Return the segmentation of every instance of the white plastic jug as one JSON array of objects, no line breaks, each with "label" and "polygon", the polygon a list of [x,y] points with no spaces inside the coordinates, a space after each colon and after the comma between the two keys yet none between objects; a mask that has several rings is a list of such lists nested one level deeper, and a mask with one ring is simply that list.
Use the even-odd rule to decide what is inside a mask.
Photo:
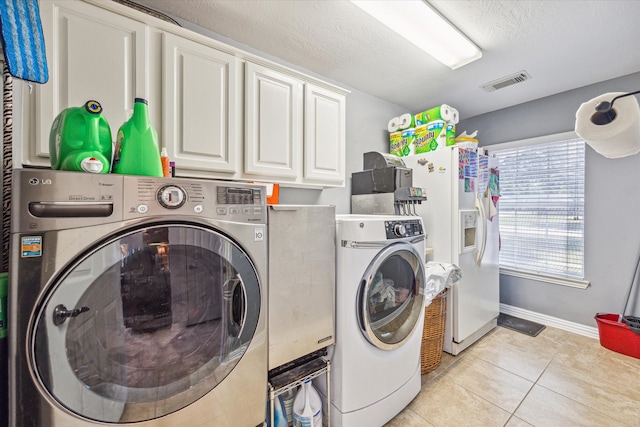
[{"label": "white plastic jug", "polygon": [[322,402],[319,394],[311,384],[311,380],[306,380],[297,395],[293,403],[294,427],[322,427]]},{"label": "white plastic jug", "polygon": [[267,427],[288,427],[288,423],[286,417],[283,401],[281,396],[277,396],[274,401],[274,426],[271,426],[270,402],[267,400],[267,412],[266,423],[265,423]]},{"label": "white plastic jug", "polygon": [[288,426],[293,425],[293,403],[295,398],[297,394],[297,389],[290,389],[281,395],[286,416]]}]

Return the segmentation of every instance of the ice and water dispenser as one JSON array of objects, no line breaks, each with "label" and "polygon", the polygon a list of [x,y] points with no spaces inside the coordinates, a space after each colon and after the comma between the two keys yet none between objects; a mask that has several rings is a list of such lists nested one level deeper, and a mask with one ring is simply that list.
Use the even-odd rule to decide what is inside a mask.
[{"label": "ice and water dispenser", "polygon": [[478,218],[477,218],[477,210],[460,210],[460,232],[459,253],[461,254],[467,252],[474,251],[476,248],[476,234]]},{"label": "ice and water dispenser", "polygon": [[426,190],[413,186],[413,170],[406,167],[402,159],[394,155],[377,152],[364,152],[363,171],[352,173],[351,190],[351,214],[417,215],[415,206],[427,200]]}]

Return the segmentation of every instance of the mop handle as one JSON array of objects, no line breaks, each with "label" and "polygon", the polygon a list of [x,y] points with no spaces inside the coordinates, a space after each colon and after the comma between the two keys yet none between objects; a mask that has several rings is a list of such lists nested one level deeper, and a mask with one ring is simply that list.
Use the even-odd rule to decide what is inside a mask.
[{"label": "mop handle", "polygon": [[636,280],[637,273],[640,266],[640,252],[638,258],[636,265],[632,280],[631,285],[627,291],[625,299],[625,302],[620,315],[619,314],[618,322],[622,322],[628,303],[632,289]]}]

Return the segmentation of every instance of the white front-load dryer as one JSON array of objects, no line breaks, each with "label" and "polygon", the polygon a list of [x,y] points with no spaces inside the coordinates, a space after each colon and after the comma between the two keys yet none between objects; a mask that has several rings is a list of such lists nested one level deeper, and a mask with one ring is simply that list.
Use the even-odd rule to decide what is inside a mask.
[{"label": "white front-load dryer", "polygon": [[[422,219],[418,217],[370,215],[336,215],[336,340],[331,357],[332,366],[330,374],[331,394],[331,425],[337,427],[382,426],[401,411],[419,392],[421,387],[420,355],[424,310],[424,235]],[[321,393],[326,396],[326,382],[321,378],[316,382]]]}]

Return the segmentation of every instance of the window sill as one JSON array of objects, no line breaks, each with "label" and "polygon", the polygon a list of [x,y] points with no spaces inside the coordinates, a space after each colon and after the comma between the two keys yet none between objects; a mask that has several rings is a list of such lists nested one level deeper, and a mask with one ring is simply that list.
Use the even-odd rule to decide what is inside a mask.
[{"label": "window sill", "polygon": [[590,282],[585,280],[573,279],[551,276],[532,273],[528,273],[504,268],[500,268],[500,274],[527,279],[534,280],[559,285],[581,289],[585,289],[590,286]]}]

